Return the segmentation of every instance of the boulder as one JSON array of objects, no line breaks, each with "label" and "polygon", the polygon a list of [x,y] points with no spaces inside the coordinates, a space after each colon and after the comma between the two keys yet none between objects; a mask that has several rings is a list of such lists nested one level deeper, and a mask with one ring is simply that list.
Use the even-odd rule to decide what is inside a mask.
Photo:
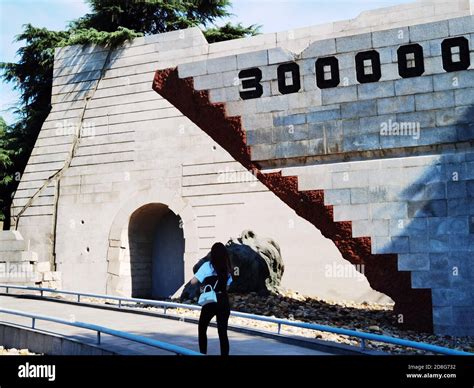
[{"label": "boulder", "polygon": [[[233,282],[229,288],[229,293],[243,293],[256,292],[261,295],[265,295],[279,290],[280,285],[284,270],[284,266],[279,246],[273,239],[257,237],[253,231],[245,230],[239,238],[233,238],[228,241],[226,245],[230,258],[233,270]],[[183,300],[196,299],[199,295],[199,285],[192,286],[188,281],[184,288],[180,298]],[[192,268],[195,274],[202,264],[210,260],[210,251],[205,257],[199,260],[197,264]]]}]

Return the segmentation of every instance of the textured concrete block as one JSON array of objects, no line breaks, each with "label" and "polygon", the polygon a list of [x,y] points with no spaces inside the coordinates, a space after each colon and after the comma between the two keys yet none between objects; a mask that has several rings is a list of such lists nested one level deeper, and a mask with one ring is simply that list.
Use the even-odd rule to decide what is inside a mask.
[{"label": "textured concrete block", "polygon": [[470,105],[470,111],[472,116],[474,109],[471,105],[474,105],[474,88],[470,87],[472,88],[466,88],[464,89],[454,91],[456,106],[462,105]]},{"label": "textured concrete block", "polygon": [[332,109],[330,110],[325,110],[312,112],[307,114],[307,122],[310,123],[321,122],[329,120],[334,120],[339,119],[341,118],[341,114],[340,109]]},{"label": "textured concrete block", "polygon": [[262,51],[257,51],[248,53],[238,54],[237,57],[237,65],[238,69],[242,69],[260,66],[264,66],[268,64],[268,53],[266,49]]},{"label": "textured concrete block", "polygon": [[396,63],[397,59],[395,55],[394,57],[394,53],[396,53],[395,47],[385,47],[383,48],[377,48],[376,50],[379,54],[381,64],[387,64]]},{"label": "textured concrete block", "polygon": [[409,238],[404,236],[394,236],[396,237],[391,237],[391,249],[393,252],[400,253],[405,253],[409,252]]},{"label": "textured concrete block", "polygon": [[360,117],[375,116],[377,113],[377,107],[376,100],[367,100],[369,101],[364,101],[351,103],[347,103],[341,104],[341,114],[342,118],[349,118]]},{"label": "textured concrete block", "polygon": [[295,57],[294,54],[283,48],[277,47],[268,50],[268,61],[270,65],[273,64],[283,63],[287,62],[294,61]]},{"label": "textured concrete block", "polygon": [[316,138],[316,139],[313,138],[309,140],[308,151],[310,156],[311,155],[321,155],[327,153],[325,139],[320,138]]},{"label": "textured concrete block", "polygon": [[397,199],[395,191],[390,188],[392,187],[386,186],[381,186],[377,187],[370,187],[368,191],[368,195],[369,201],[370,203],[377,202],[385,202],[396,201]]},{"label": "textured concrete block", "polygon": [[461,115],[457,115],[455,109],[451,108],[452,109],[448,109],[440,110],[436,111],[436,125],[441,127],[444,126],[450,126],[463,123],[463,118],[465,118]]},{"label": "textured concrete block", "polygon": [[352,222],[352,233],[353,237],[365,237],[369,236],[380,237],[385,237],[389,236],[389,224],[388,220],[358,220]]},{"label": "textured concrete block", "polygon": [[387,82],[378,82],[363,84],[357,86],[358,96],[360,100],[390,97],[395,95],[394,81],[389,81]]},{"label": "textured concrete block", "polygon": [[370,133],[375,132],[380,133],[382,127],[387,126],[389,122],[396,122],[397,118],[395,114],[391,115],[381,115],[370,117],[364,117],[360,118],[360,130],[364,133]]},{"label": "textured concrete block", "polygon": [[409,27],[410,37],[411,42],[419,42],[428,40],[432,39],[441,38],[448,36],[449,34],[448,21],[441,21],[439,22],[431,23],[414,25]]},{"label": "textured concrete block", "polygon": [[357,137],[368,133],[367,132],[360,129],[360,120],[356,118],[357,119],[341,120],[339,122],[341,127],[345,138],[347,137],[346,142],[350,147],[350,143],[353,139],[361,141]]},{"label": "textured concrete block", "polygon": [[304,114],[294,114],[296,115],[279,116],[275,116],[273,122],[275,126],[280,126],[295,125],[304,124],[306,121],[306,115]]},{"label": "textured concrete block", "polygon": [[395,91],[396,95],[404,95],[420,93],[424,93],[433,91],[433,80],[431,76],[424,76],[420,77],[396,80],[394,83],[395,85]]},{"label": "textured concrete block", "polygon": [[419,94],[415,96],[415,105],[417,111],[422,110],[429,110],[443,108],[447,108],[454,107],[455,104],[454,93],[453,91],[445,91],[443,92],[439,92],[423,94]]},{"label": "textured concrete block", "polygon": [[444,324],[444,325],[453,323],[453,316],[452,307],[437,307],[433,309],[433,323],[436,324]]},{"label": "textured concrete block", "polygon": [[390,46],[397,46],[408,43],[410,40],[409,31],[408,27],[399,27],[401,28],[396,28],[388,30],[382,31],[376,31],[372,33],[372,37],[373,47],[376,48]]},{"label": "textured concrete block", "polygon": [[467,16],[460,18],[452,19],[448,20],[449,33],[451,37],[452,36],[467,34],[474,32],[474,16]]},{"label": "textured concrete block", "polygon": [[371,248],[373,254],[377,254],[396,253],[391,248],[391,241],[390,237],[372,237],[371,242]]},{"label": "textured concrete block", "polygon": [[463,165],[455,165],[453,166],[451,171],[447,171],[446,170],[448,179],[453,179],[453,172],[458,172],[467,179],[474,179],[474,162],[470,161],[472,162],[468,162]]},{"label": "textured concrete block", "polygon": [[469,234],[469,216],[463,216],[461,217],[432,217],[428,219],[428,223],[429,231],[430,236],[443,236],[451,234],[465,235]]},{"label": "textured concrete block", "polygon": [[377,100],[379,114],[399,113],[410,112],[415,111],[415,103],[414,96],[401,96],[403,97],[386,98]]},{"label": "textured concrete block", "polygon": [[363,187],[367,187],[369,183],[369,179],[367,171],[346,171],[344,172],[336,172],[332,174],[332,182],[334,188],[350,188]]},{"label": "textured concrete block", "polygon": [[474,295],[474,291],[472,288],[460,289],[438,288],[432,290],[432,300],[434,306],[470,306],[470,301]]},{"label": "textured concrete block", "polygon": [[369,196],[368,192],[368,188],[354,188],[356,189],[351,189],[351,197],[350,199],[352,204],[359,204],[368,203],[368,196]]},{"label": "textured concrete block", "polygon": [[282,127],[274,127],[273,132],[273,142],[281,142],[303,140],[308,139],[308,125],[289,125]]},{"label": "textured concrete block", "polygon": [[470,206],[471,208],[470,200],[467,198],[461,198],[457,199],[452,199],[447,202],[447,214],[450,216],[463,216],[467,214],[470,214]]},{"label": "textured concrete block", "polygon": [[425,271],[414,271],[411,273],[412,277],[412,288],[434,288],[436,287],[445,288],[449,287],[450,283],[449,275],[445,272]]},{"label": "textured concrete block", "polygon": [[446,143],[456,142],[458,139],[458,126],[443,126],[445,127],[440,127],[433,129],[426,128],[422,131],[420,139],[418,141],[418,145],[428,145]]},{"label": "textured concrete block", "polygon": [[334,207],[334,217],[335,221],[363,220],[368,218],[368,206],[363,204],[358,205],[339,205]]},{"label": "textured concrete block", "polygon": [[370,204],[372,219],[402,219],[407,218],[407,204],[404,202],[387,202],[385,203],[372,203]]},{"label": "textured concrete block", "polygon": [[336,38],[336,51],[339,53],[357,51],[367,50],[372,48],[372,33],[367,33],[365,34],[355,35],[346,37]]},{"label": "textured concrete block", "polygon": [[401,79],[400,78],[398,66],[396,63],[389,63],[387,64],[382,64],[381,67],[381,78],[379,82],[389,81]]},{"label": "textured concrete block", "polygon": [[327,56],[332,55],[336,53],[336,39],[326,39],[320,41],[312,42],[302,53],[302,58],[314,58]]},{"label": "textured concrete block", "polygon": [[438,271],[448,271],[450,268],[450,264],[448,255],[445,253],[429,253],[430,264],[430,268],[433,270]]},{"label": "textured concrete block", "polygon": [[447,197],[446,190],[446,184],[443,182],[436,182],[434,183],[430,183],[425,185],[424,196],[423,200],[424,199],[428,200],[443,199]]},{"label": "textured concrete block", "polygon": [[246,132],[247,140],[247,144],[252,146],[256,144],[269,144],[273,143],[273,133],[272,129],[255,129],[257,130],[248,131]]},{"label": "textured concrete block", "polygon": [[426,254],[400,254],[398,257],[398,271],[426,271],[430,269],[430,265],[429,254],[425,253]]},{"label": "textured concrete block", "polygon": [[224,86],[223,81],[222,74],[218,73],[216,74],[205,75],[194,77],[194,86],[196,90],[207,90],[212,89],[221,88]]},{"label": "textured concrete block", "polygon": [[303,76],[302,79],[303,77],[302,87],[305,92],[311,92],[318,91],[320,94],[320,89],[317,88],[316,80],[313,74],[310,76]]},{"label": "textured concrete block", "polygon": [[[460,194],[465,194],[463,193],[466,192],[468,197],[474,198],[474,180],[469,180],[465,182],[449,182],[452,183],[465,183],[465,191],[463,190],[460,190]],[[462,189],[462,186],[461,187]]]},{"label": "textured concrete block", "polygon": [[271,112],[284,111],[288,109],[288,101],[285,97],[287,96],[277,96],[273,97],[266,97],[260,98],[256,100],[256,108],[259,113]]},{"label": "textured concrete block", "polygon": [[276,157],[276,146],[273,144],[263,144],[259,145],[256,145],[251,147],[251,154],[252,160],[268,160],[275,159]]},{"label": "textured concrete block", "polygon": [[415,217],[443,217],[447,215],[447,200],[428,200],[426,201],[413,201],[408,203],[408,215],[410,218]]},{"label": "textured concrete block", "polygon": [[[446,194],[448,199],[455,198],[463,198],[467,196],[468,195],[467,186],[465,181],[462,181],[458,182],[447,182]],[[473,191],[473,195],[471,196],[474,196],[474,187],[472,189]]]},{"label": "textured concrete block", "polygon": [[228,71],[237,70],[237,58],[234,54],[233,56],[228,56],[220,58],[215,58],[207,60],[207,73],[220,73]]},{"label": "textured concrete block", "polygon": [[322,89],[322,101],[323,105],[340,103],[342,102],[357,101],[357,86],[349,86],[347,87],[339,87],[335,89],[334,88],[328,89]]},{"label": "textured concrete block", "polygon": [[323,138],[331,134],[341,134],[342,132],[341,121],[330,120],[332,121],[319,122],[315,123],[310,123],[308,126],[308,138]]},{"label": "textured concrete block", "polygon": [[324,194],[324,201],[326,205],[334,205],[349,204],[351,203],[350,198],[351,190],[349,189],[336,189],[334,190],[326,190]]},{"label": "textured concrete block", "polygon": [[288,142],[281,142],[276,144],[276,158],[286,158],[299,157],[307,155],[310,152],[308,151],[309,143],[306,141],[292,141]]},{"label": "textured concrete block", "polygon": [[207,70],[207,61],[203,60],[204,61],[199,61],[187,63],[182,64],[178,66],[178,73],[180,78],[194,77],[195,76],[202,75],[206,74]]},{"label": "textured concrete block", "polygon": [[347,152],[354,151],[359,151],[372,150],[379,149],[381,141],[378,133],[354,135],[345,135],[343,141],[343,150]]},{"label": "textured concrete block", "polygon": [[409,241],[410,249],[410,253],[423,253],[430,252],[430,245],[429,240],[427,235],[423,234],[419,234],[414,238],[410,238]]},{"label": "textured concrete block", "polygon": [[460,72],[454,72],[435,75],[433,76],[434,86],[434,90],[437,91],[449,90],[467,88],[474,88],[474,71],[462,71]]},{"label": "textured concrete block", "polygon": [[474,309],[472,306],[466,307],[459,307],[455,306],[454,308],[453,306],[453,320],[454,324],[462,326],[470,326],[471,331],[473,327],[474,317]]},{"label": "textured concrete block", "polygon": [[[422,111],[424,112],[403,113],[397,114],[396,121],[401,124],[401,128],[405,128],[402,126],[404,125],[408,128],[417,130],[423,128],[431,128],[435,127],[436,123],[436,111]],[[423,136],[423,133],[420,133],[419,136]]]}]

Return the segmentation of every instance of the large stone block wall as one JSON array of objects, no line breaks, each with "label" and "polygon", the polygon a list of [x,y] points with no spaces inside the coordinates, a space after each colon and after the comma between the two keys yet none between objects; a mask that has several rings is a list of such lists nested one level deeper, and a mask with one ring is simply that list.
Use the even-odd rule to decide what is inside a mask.
[{"label": "large stone block wall", "polygon": [[398,271],[411,271],[411,286],[415,289],[431,289],[434,327],[436,332],[463,335],[472,333],[474,294],[473,280],[474,270],[472,259],[474,250],[474,151],[469,151],[449,151],[439,155],[413,156],[409,158],[400,158],[287,168],[283,170],[284,175],[299,176],[299,190],[324,189],[326,204],[333,205],[335,221],[352,221],[352,233],[354,237],[371,236],[372,252],[376,254],[398,253]]},{"label": "large stone block wall", "polygon": [[[378,285],[399,300],[405,312],[411,308],[410,320],[416,320],[416,309],[433,303],[431,319],[435,332],[465,335],[473,332],[473,269],[470,260],[473,248],[472,147],[473,133],[473,44],[474,18],[469,16],[431,23],[314,42],[297,55],[279,48],[263,50],[177,66],[177,70],[158,71],[155,80],[155,90],[165,97],[215,139],[248,168],[258,171],[258,178],[295,209],[299,207],[289,193],[282,187],[291,181],[283,179],[279,184],[269,183],[269,167],[278,168],[283,177],[296,177],[301,195],[306,192],[323,193],[325,205],[331,208],[331,219],[336,225],[350,221],[352,243],[334,234],[335,242],[350,261],[354,246],[364,247],[370,241],[370,254],[382,261],[385,255],[396,255],[397,271],[409,274],[411,290],[425,290],[410,302],[402,291],[406,286],[391,290],[388,285]],[[404,79],[399,71],[397,53],[401,46],[419,44],[424,54],[424,68],[418,76]],[[363,83],[356,79],[356,54],[376,49],[380,56],[381,76],[379,82]],[[320,88],[316,81],[316,59],[336,56],[340,65],[338,72],[342,82],[332,88]],[[463,42],[464,68],[452,72],[441,52],[442,43],[451,39]],[[382,133],[382,129],[386,124],[407,122],[417,124],[418,135]],[[277,80],[278,68],[298,64],[299,76]],[[201,119],[202,114],[209,115],[230,133],[227,140],[223,131],[212,127],[211,120]],[[312,219],[309,207],[297,214]],[[286,95],[282,90],[282,83],[289,88],[300,83]],[[173,88],[182,90],[187,96],[176,95]],[[363,255],[354,253],[354,258],[365,260]],[[191,110],[191,100],[197,107]],[[286,167],[300,164],[305,167]]]},{"label": "large stone block wall", "polygon": [[[326,238],[292,207],[286,204],[255,176],[244,177],[246,166],[220,142],[215,142],[178,109],[150,88],[156,70],[178,66],[181,77],[194,77],[195,89],[210,90],[211,102],[226,101],[227,114],[241,116],[255,160],[275,160],[273,139],[278,139],[280,160],[292,157],[292,143],[323,140],[322,154],[330,160],[333,143],[340,147],[351,147],[350,132],[344,132],[344,121],[358,121],[358,126],[379,114],[378,109],[404,107],[399,97],[411,99],[413,92],[395,78],[392,46],[397,45],[385,30],[389,28],[404,29],[403,42],[414,34],[427,34],[424,45],[429,60],[440,60],[436,45],[445,32],[435,37],[416,23],[438,21],[455,35],[463,34],[472,19],[465,18],[456,23],[445,20],[469,14],[469,1],[422,1],[398,7],[367,12],[352,20],[208,45],[198,28],[139,38],[113,51],[94,46],[72,46],[56,51],[52,100],[53,108],[43,127],[15,197],[13,210],[15,226],[30,243],[40,262],[52,262],[62,274],[64,287],[99,292],[130,293],[130,266],[127,227],[132,212],[149,203],[164,203],[182,218],[186,243],[184,261],[186,276],[190,277],[192,265],[205,254],[214,240],[225,241],[249,227],[262,236],[273,237],[281,246],[286,265],[285,285],[315,295],[336,299],[387,300],[386,296],[372,290],[366,280],[353,275],[330,277],[325,269],[347,264],[333,242]],[[442,84],[441,73],[428,74],[434,92],[413,102],[415,108],[430,112],[442,109],[436,105],[454,100],[455,106],[444,106],[446,115],[434,113],[435,124],[465,116],[454,110],[458,100],[469,99],[472,77],[459,76],[463,86],[458,89],[434,87]],[[371,44],[383,49],[383,77],[381,90],[359,87],[351,74],[350,59],[355,50],[364,49],[368,36],[375,37]],[[316,89],[310,62],[333,44],[342,53],[341,72],[350,84],[337,87],[335,93]],[[330,187],[324,199],[339,220],[350,220],[364,202],[364,186]],[[302,87],[313,84],[308,92],[280,97],[272,94],[276,86],[271,75],[278,63],[296,59],[302,62]],[[265,67],[264,96],[257,100],[239,101],[239,82],[237,68]],[[293,138],[309,131],[309,122],[301,123],[299,115],[308,113],[308,105],[314,108],[313,117],[334,114],[325,118],[328,128],[340,128],[346,140],[316,137],[318,121],[312,122],[312,138]],[[295,173],[302,191],[306,180],[313,183],[311,188],[325,189],[318,179],[328,180],[330,165],[324,165],[318,174]],[[353,223],[356,235],[373,236],[372,218]],[[373,98],[379,93],[379,100],[372,107],[370,98],[359,104],[359,95]],[[355,148],[347,152],[358,152],[369,143],[364,141]],[[353,168],[351,163],[338,165],[342,172]],[[285,125],[293,125],[293,134],[285,133]],[[271,127],[271,144],[262,144],[261,137],[268,140]],[[329,191],[349,189],[350,204],[346,203],[348,192]],[[306,48],[307,58],[295,56]],[[385,230],[385,216],[381,216],[381,230]],[[397,112],[386,112],[387,117],[397,117]],[[400,270],[408,269],[409,256]],[[299,125],[308,127],[303,131],[294,130]],[[349,95],[357,100],[346,100],[346,90]],[[472,41],[472,31],[466,35]]]},{"label": "large stone block wall", "polygon": [[[474,117],[474,71],[452,71],[444,70],[442,55],[442,42],[461,38],[468,47],[466,51],[470,63],[469,70],[474,68],[473,16],[437,22],[318,41],[311,44],[298,55],[280,48],[256,51],[179,66],[180,78],[193,77],[195,90],[209,90],[210,102],[225,103],[228,116],[241,116],[253,159],[263,165],[274,165],[276,160],[300,159],[309,162],[355,157],[361,153],[367,155],[408,154],[406,148],[458,143],[471,141],[474,137],[473,121]],[[396,55],[400,48],[412,44],[419,45],[423,53],[424,72],[419,77],[401,78],[398,64],[404,61]],[[358,53],[377,52],[380,60],[380,79],[375,82],[361,83],[357,81],[355,59]],[[339,82],[336,87],[318,88],[315,61],[330,57],[337,60]],[[297,92],[282,94],[277,77],[278,69],[287,64],[295,64],[298,73],[287,83],[298,82]],[[252,75],[241,72],[250,70],[260,73],[258,97],[245,97],[245,93],[256,89],[251,86],[244,87]],[[392,135],[399,123],[406,136]]]},{"label": "large stone block wall", "polygon": [[[334,245],[263,186],[225,151],[165,100],[150,89],[155,69],[169,66],[176,62],[200,58],[209,48],[200,31],[193,29],[136,40],[125,49],[112,53],[108,59],[106,51],[97,47],[77,47],[61,49],[56,55],[53,90],[53,109],[43,127],[14,201],[14,215],[22,214],[16,221],[17,227],[38,253],[38,260],[45,263],[54,258],[55,270],[62,272],[62,287],[97,292],[131,293],[131,272],[127,228],[130,214],[147,203],[164,203],[183,218],[186,243],[184,263],[187,278],[191,277],[192,265],[207,253],[213,241],[226,241],[232,237],[238,237],[243,229],[252,229],[259,235],[273,237],[280,245],[287,265],[283,285],[310,294],[335,299],[386,301],[391,299],[371,289],[366,279],[347,269],[347,265]],[[79,118],[84,111],[85,120],[79,130]],[[99,81],[103,66],[107,69]]]}]

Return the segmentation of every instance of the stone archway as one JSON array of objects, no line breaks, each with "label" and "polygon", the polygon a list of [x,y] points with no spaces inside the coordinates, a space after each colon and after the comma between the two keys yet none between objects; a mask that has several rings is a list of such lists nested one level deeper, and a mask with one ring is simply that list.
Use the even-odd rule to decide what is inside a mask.
[{"label": "stone archway", "polygon": [[[109,235],[109,244],[107,256],[108,265],[107,269],[106,290],[108,294],[130,297],[151,298],[158,298],[167,297],[179,289],[186,279],[192,275],[192,268],[198,256],[197,231],[192,207],[184,202],[181,197],[168,190],[159,189],[136,192],[126,201],[124,206],[117,213],[113,221]],[[171,239],[175,239],[175,244],[165,244]]]},{"label": "stone archway", "polygon": [[131,290],[132,297],[143,298],[164,298],[174,294],[184,283],[184,240],[181,219],[165,205],[160,203],[153,203],[142,206],[131,215],[128,230],[129,253],[130,259]]}]

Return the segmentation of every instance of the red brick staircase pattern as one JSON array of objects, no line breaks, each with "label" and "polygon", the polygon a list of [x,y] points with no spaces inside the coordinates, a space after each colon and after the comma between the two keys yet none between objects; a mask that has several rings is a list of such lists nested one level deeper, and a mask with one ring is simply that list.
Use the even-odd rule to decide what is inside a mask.
[{"label": "red brick staircase pattern", "polygon": [[153,89],[173,105],[227,151],[234,158],[255,175],[263,184],[296,212],[301,217],[312,223],[325,237],[331,239],[340,251],[344,259],[355,265],[364,265],[364,273],[372,288],[391,297],[395,302],[396,322],[404,329],[408,329],[429,332],[433,332],[431,289],[411,289],[411,272],[398,271],[397,264],[398,259],[397,254],[371,254],[371,237],[352,237],[352,221],[336,222],[333,218],[333,207],[324,205],[324,190],[298,190],[298,178],[294,176],[283,176],[280,172],[272,173],[263,173],[257,164],[252,161],[250,148],[246,143],[246,134],[239,116],[226,116],[225,103],[210,103],[208,91],[195,91],[192,77],[179,79],[177,67],[156,71],[153,83]]}]

